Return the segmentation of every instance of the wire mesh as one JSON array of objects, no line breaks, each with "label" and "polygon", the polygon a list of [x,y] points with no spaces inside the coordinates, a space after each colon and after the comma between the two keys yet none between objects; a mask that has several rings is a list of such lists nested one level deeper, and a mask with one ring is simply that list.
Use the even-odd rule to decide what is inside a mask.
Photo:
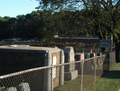
[{"label": "wire mesh", "polygon": [[27,89],[27,91],[29,91],[29,88],[30,90],[31,91],[43,91],[44,81],[44,69],[39,69],[41,70],[37,70],[29,72],[24,72],[20,74],[17,75],[11,74],[7,77],[3,78],[1,76],[0,81],[0,91],[2,91],[4,89],[11,87],[16,87],[18,89],[20,84],[23,83],[28,83],[28,84],[30,88],[27,87],[23,86],[23,89]]},{"label": "wire mesh", "polygon": [[[6,88],[15,87],[17,88],[15,89],[19,89],[20,84],[22,83],[24,84],[22,88],[26,89],[30,89],[30,91],[44,91],[45,85],[47,81],[45,80],[48,80],[47,77],[50,77],[51,83],[48,85],[51,86],[51,89],[55,88],[54,91],[65,91],[69,89],[69,91],[84,91],[86,88],[90,86],[105,73],[106,69],[108,71],[110,69],[116,64],[115,57],[115,52],[109,52],[111,53],[107,53],[107,55],[96,56],[96,57],[91,58],[83,60],[84,61],[80,60],[74,62],[66,63],[54,66],[46,67],[40,67],[40,69],[34,69],[36,70],[30,69],[30,71],[24,71],[11,74],[7,75],[0,76],[0,91],[4,91]],[[60,78],[61,80],[60,74],[62,65],[63,67],[64,65],[64,80],[65,78],[64,84],[64,88],[66,89],[61,88],[61,90],[56,89],[60,84]],[[46,76],[45,77],[45,72],[49,71],[47,70],[50,70],[48,75]],[[78,76],[74,74],[76,74],[76,72],[78,72]],[[27,83],[29,85],[24,85]],[[82,65],[82,61],[83,63],[83,68]],[[55,67],[56,71],[54,69]],[[82,72],[83,69],[83,74]],[[52,75],[51,73],[52,71]],[[52,67],[54,68],[51,68]],[[73,78],[75,79],[72,79]],[[81,89],[82,87],[82,90]]]},{"label": "wire mesh", "polygon": [[115,58],[115,52],[110,52],[109,55],[109,70],[113,68],[114,67],[116,63]]},{"label": "wire mesh", "polygon": [[109,56],[107,52],[104,58],[104,62],[103,67],[104,73],[102,74],[107,74],[105,73],[109,72]]},{"label": "wire mesh", "polygon": [[95,63],[93,62],[95,62],[94,58],[86,61],[84,61],[83,74],[83,90],[82,91],[86,90],[84,89],[88,87],[93,83],[94,83],[94,75],[95,67]]},{"label": "wire mesh", "polygon": [[111,69],[115,66],[116,62],[116,56],[115,51],[111,52],[106,53],[105,57],[104,58],[104,62],[103,66],[104,74],[108,72],[109,72],[110,68]]},{"label": "wire mesh", "polygon": [[103,66],[104,60],[104,56],[99,56],[101,57],[96,58],[96,65],[95,63],[96,67],[96,79],[98,79],[102,77],[103,73]]},{"label": "wire mesh", "polygon": [[[64,72],[64,85],[63,86],[60,86],[55,88],[55,87],[53,91],[66,91],[69,90],[69,91],[80,91],[80,85],[81,83],[80,82],[81,82],[81,74],[77,74],[79,72],[75,69],[76,63],[73,62],[73,63],[71,62],[71,63],[65,63],[65,64],[63,64],[64,65],[64,68],[66,71]],[[73,66],[70,66],[70,65],[74,65],[74,68],[71,68],[71,70],[66,70],[66,67],[67,69],[70,69],[70,67],[73,67]],[[79,64],[80,64],[80,61]],[[77,75],[76,74],[77,74]]]}]

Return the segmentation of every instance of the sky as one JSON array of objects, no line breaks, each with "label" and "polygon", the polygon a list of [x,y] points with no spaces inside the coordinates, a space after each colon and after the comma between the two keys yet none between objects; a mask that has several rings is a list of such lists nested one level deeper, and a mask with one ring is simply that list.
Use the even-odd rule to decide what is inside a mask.
[{"label": "sky", "polygon": [[0,0],[0,16],[2,17],[6,16],[15,17],[18,15],[23,15],[24,14],[25,15],[32,12],[32,11],[36,11],[35,6],[36,8],[39,4],[39,2],[35,0]]}]

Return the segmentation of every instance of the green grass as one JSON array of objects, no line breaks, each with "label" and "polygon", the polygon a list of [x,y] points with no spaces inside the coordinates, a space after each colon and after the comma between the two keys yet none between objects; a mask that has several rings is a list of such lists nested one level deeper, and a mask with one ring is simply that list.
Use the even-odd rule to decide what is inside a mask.
[{"label": "green grass", "polygon": [[65,81],[63,86],[59,86],[54,89],[54,91],[80,91],[80,76],[81,78],[80,74],[77,79],[70,81]]},{"label": "green grass", "polygon": [[105,75],[103,76],[105,77],[100,78],[102,79],[96,80],[98,81],[89,88],[85,90],[88,91],[118,91],[118,90],[120,87],[120,63],[117,63],[114,68],[110,70],[110,72]]},{"label": "green grass", "polygon": [[0,87],[0,91],[4,91],[5,89],[5,87]]},{"label": "green grass", "polygon": [[[81,77],[79,74],[78,78],[71,81],[65,81],[63,86],[59,86],[55,88],[54,87],[54,91],[80,91],[80,87]],[[92,81],[93,81],[93,77],[90,75],[85,75],[84,74],[83,79],[85,79],[83,82],[84,88],[87,87],[89,87],[90,86]]]},{"label": "green grass", "polygon": [[[118,91],[118,90],[120,87],[120,63],[117,63],[114,68],[109,71],[111,72],[109,72],[100,79],[97,80],[96,83],[95,82],[92,86],[91,83],[93,83],[93,76],[91,75],[84,75],[83,79],[84,79],[83,83],[83,87],[84,91]],[[63,86],[59,86],[54,89],[54,91],[80,91],[80,80],[81,76],[79,75],[77,79],[70,81],[65,81],[64,85]]]}]

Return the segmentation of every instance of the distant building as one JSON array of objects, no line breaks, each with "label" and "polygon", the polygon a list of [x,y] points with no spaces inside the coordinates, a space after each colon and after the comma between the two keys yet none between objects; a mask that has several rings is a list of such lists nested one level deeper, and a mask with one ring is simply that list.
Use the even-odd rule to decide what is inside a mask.
[{"label": "distant building", "polygon": [[99,43],[99,37],[96,36],[92,37],[81,37],[83,36],[77,37],[56,37],[55,35],[54,39],[55,37],[55,42],[62,43],[67,43],[65,42],[72,43],[76,42],[81,43]]}]

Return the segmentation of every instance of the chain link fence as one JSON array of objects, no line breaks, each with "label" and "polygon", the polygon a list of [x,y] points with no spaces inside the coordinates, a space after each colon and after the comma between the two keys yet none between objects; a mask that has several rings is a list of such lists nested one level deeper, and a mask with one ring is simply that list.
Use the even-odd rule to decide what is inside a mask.
[{"label": "chain link fence", "polygon": [[[14,73],[6,75],[0,76],[0,91],[46,91],[46,87],[47,88],[47,86],[52,89],[48,89],[47,90],[50,91],[67,91],[65,90],[74,91],[84,91],[87,87],[91,86],[94,82],[102,76],[105,71],[103,70],[107,70],[106,71],[110,69],[114,66],[116,62],[115,61],[115,52],[111,52],[107,54],[107,55],[104,55],[98,56],[83,60],[79,60],[71,63],[67,63],[56,65],[49,66],[45,67],[41,67],[27,70]],[[59,75],[61,70],[58,71],[60,72],[56,72],[57,79],[56,77],[55,80],[53,76],[54,72],[53,68],[59,69],[64,66],[65,69],[69,67],[71,66],[69,65],[73,65],[74,63],[75,69],[76,70],[78,70],[78,77],[72,81],[65,81],[65,84],[62,86],[66,86],[66,89],[63,89],[61,85],[60,88],[61,86],[61,90],[58,90],[57,87],[56,86],[60,87],[58,86],[61,84],[58,84],[58,82],[60,83],[61,76],[57,75],[58,73]],[[74,87],[71,90],[69,86],[68,87],[65,85],[70,85],[69,82],[74,83],[72,86]],[[45,74],[46,71],[50,71],[49,72],[46,77]],[[49,77],[51,81],[47,81],[47,78]],[[49,83],[46,85],[46,82],[50,82]],[[76,80],[75,84],[74,81],[74,80]],[[108,54],[109,54],[109,58],[108,56]],[[56,88],[54,88],[55,86]]]},{"label": "chain link fence", "polygon": [[[44,86],[44,73],[45,69],[49,69],[47,68],[34,68],[36,69],[32,69],[19,72],[15,73],[2,76],[0,76],[0,91],[15,91],[19,90],[17,91],[43,91],[44,87],[43,84]],[[17,90],[12,90],[14,89],[12,88],[16,88]]]},{"label": "chain link fence", "polygon": [[115,51],[112,51],[104,54],[106,55],[105,58],[103,67],[104,69],[104,73],[110,72],[108,71],[113,68],[115,66],[116,62],[116,55]]}]

